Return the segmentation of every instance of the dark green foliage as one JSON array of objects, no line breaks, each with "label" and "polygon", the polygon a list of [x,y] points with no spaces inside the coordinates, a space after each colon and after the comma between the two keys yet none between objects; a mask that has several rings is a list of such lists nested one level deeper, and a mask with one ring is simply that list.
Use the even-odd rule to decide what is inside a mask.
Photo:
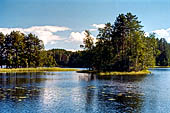
[{"label": "dark green foliage", "polygon": [[166,40],[164,38],[160,38],[162,39],[158,40],[158,48],[160,51],[160,55],[157,56],[156,61],[157,66],[169,66],[170,64],[170,44],[168,44]]},{"label": "dark green foliage", "polygon": [[53,57],[54,58],[57,65],[60,66],[67,66],[67,65],[69,61],[69,59],[72,53],[71,51],[67,51],[63,49],[51,49],[53,50],[49,50],[46,52],[50,52]]},{"label": "dark green foliage", "polygon": [[49,52],[55,61],[55,64],[57,64],[57,66],[64,67],[88,67],[89,64],[88,59],[89,61],[88,57],[89,58],[88,56],[89,52],[85,51],[79,51],[75,52],[67,51],[63,49],[52,49],[45,52],[49,54]]},{"label": "dark green foliage", "polygon": [[41,67],[45,66],[46,67],[53,67],[57,66],[57,64],[54,57],[53,58],[53,53],[51,51],[47,51],[43,50],[42,52],[41,50],[39,62],[39,66]]},{"label": "dark green foliage", "polygon": [[81,68],[79,67],[84,68],[90,67],[89,66],[88,58],[90,58],[87,56],[88,52],[86,51],[76,51],[78,52],[73,52],[70,57],[70,59],[69,57],[68,67],[78,67]]},{"label": "dark green foliage", "polygon": [[40,60],[39,62],[41,56],[40,55],[42,51],[44,48],[43,42],[42,41],[38,39],[38,37],[32,34],[26,35],[18,31],[14,31],[9,34],[5,35],[2,34],[4,33],[0,33],[0,54],[1,52],[0,59],[0,64],[1,66],[4,65],[8,68],[12,68],[27,67],[36,67],[40,66]]},{"label": "dark green foliage", "polygon": [[156,62],[155,59],[156,57],[159,53],[157,41],[154,36],[155,35],[151,35],[147,37],[144,35],[144,31],[142,31],[142,26],[139,24],[141,23],[136,16],[137,15],[133,15],[130,13],[125,14],[127,15],[121,14],[117,17],[115,22],[113,25],[110,23],[105,24],[105,27],[99,30],[98,38],[96,43],[95,46],[93,44],[93,48],[89,50],[87,47],[86,50],[90,54],[89,59],[92,59],[89,66],[93,69],[101,71],[139,71],[147,69],[148,66],[154,66]]},{"label": "dark green foliage", "polygon": [[1,68],[4,63],[4,53],[3,55],[4,51],[4,45],[5,37],[3,33],[0,33],[0,62]]}]

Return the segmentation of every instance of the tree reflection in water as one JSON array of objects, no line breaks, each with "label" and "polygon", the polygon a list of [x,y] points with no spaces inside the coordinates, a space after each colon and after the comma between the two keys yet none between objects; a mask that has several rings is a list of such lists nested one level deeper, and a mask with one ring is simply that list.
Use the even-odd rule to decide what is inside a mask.
[{"label": "tree reflection in water", "polygon": [[[46,75],[46,74],[42,72],[40,73],[1,73],[0,76],[0,101],[8,99],[10,100],[17,101],[21,101],[28,98],[31,99],[39,96],[42,89],[37,87],[36,86],[35,84],[39,83],[46,80],[46,78],[41,75]],[[49,76],[49,73],[48,74]]]},{"label": "tree reflection in water", "polygon": [[[108,112],[111,111],[115,110],[115,112],[140,112],[143,105],[144,97],[142,90],[137,84],[141,82],[146,76],[147,75],[125,76],[105,76],[89,75],[85,74],[84,76],[80,76],[79,79],[83,81],[85,80],[86,81],[91,82],[92,85],[86,87],[86,110],[87,112],[95,110]],[[97,102],[96,109],[94,103],[96,104],[96,102],[93,102],[95,97],[95,95],[98,101]],[[97,82],[101,81],[100,82],[100,83]]]}]

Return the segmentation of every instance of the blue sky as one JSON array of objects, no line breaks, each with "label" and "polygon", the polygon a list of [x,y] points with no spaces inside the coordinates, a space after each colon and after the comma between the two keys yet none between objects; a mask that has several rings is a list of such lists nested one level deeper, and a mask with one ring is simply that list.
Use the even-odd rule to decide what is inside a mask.
[{"label": "blue sky", "polygon": [[[83,35],[83,31],[87,29],[96,29],[96,25],[100,25],[109,22],[113,23],[118,15],[118,14],[123,13],[131,12],[139,17],[139,19],[144,27],[144,31],[149,32],[156,32],[159,37],[165,37],[170,43],[170,0],[0,0],[0,15],[1,13],[0,22],[0,31],[7,33],[14,29],[15,30],[20,30],[25,33],[32,32],[39,36],[43,40],[45,41],[45,45],[46,49],[57,48],[71,49],[78,50],[81,43]],[[91,31],[92,35],[95,37],[98,31]]]}]

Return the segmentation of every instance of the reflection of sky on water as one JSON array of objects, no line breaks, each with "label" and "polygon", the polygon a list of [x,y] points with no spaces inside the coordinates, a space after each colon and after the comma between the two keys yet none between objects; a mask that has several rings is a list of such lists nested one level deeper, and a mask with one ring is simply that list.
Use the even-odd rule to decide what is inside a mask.
[{"label": "reflection of sky on water", "polygon": [[6,74],[0,75],[0,113],[13,112],[19,112],[44,113],[48,112],[53,113],[61,113],[65,112],[74,113],[91,113],[114,112],[150,112],[165,111],[162,109],[167,109],[169,112],[170,98],[170,89],[168,84],[170,80],[169,73],[168,71],[162,72],[160,70],[151,70],[155,73],[154,75],[136,76],[97,76],[93,75],[93,76],[87,74],[72,72],[58,72],[38,73],[34,73]]},{"label": "reflection of sky on water", "polygon": [[[49,111],[47,110],[54,111],[60,111],[69,112],[67,111],[74,112],[89,112],[94,111],[92,112],[103,111],[112,111],[111,104],[112,103],[116,103],[108,100],[116,100],[116,96],[120,93],[124,93],[128,92],[126,88],[124,87],[128,84],[126,82],[124,85],[122,77],[120,80],[116,78],[111,78],[111,80],[117,80],[115,81],[110,81],[110,78],[102,79],[104,78],[99,78],[96,76],[91,76],[87,74],[81,74],[73,72],[72,73],[68,72],[62,73],[64,72],[56,72],[58,73],[52,72],[54,73],[27,73],[27,75],[23,74],[3,75],[5,76],[0,78],[3,84],[7,84],[0,87],[7,88],[14,88],[18,86],[22,89],[23,87],[25,91],[22,96],[22,100],[19,100],[23,102],[23,103],[32,101],[32,97],[36,97],[33,99],[36,99],[35,103],[37,103],[36,108],[40,108],[42,112],[43,111]],[[36,90],[38,95],[34,95],[36,94],[32,92],[30,92],[32,96],[31,98],[30,96],[25,99],[23,99],[23,97],[28,95],[23,95],[30,91],[31,90]],[[132,88],[132,85],[127,87]],[[19,98],[16,98],[16,102]]]}]

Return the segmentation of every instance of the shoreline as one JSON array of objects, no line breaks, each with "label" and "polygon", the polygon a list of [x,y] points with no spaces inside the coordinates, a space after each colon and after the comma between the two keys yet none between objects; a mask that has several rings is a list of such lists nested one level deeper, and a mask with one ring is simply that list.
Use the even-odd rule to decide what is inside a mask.
[{"label": "shoreline", "polygon": [[50,68],[46,67],[41,67],[39,68],[9,68],[11,69],[4,68],[6,69],[2,68],[0,69],[0,73],[8,73],[23,72],[49,72],[49,71],[53,72],[57,71],[55,72],[62,71],[79,71],[79,69],[67,68],[53,67],[48,67]]},{"label": "shoreline", "polygon": [[136,71],[126,72],[115,72],[117,71],[109,72],[98,72],[94,71],[82,70],[83,71],[78,71],[76,72],[83,73],[90,73],[102,76],[109,75],[114,75],[112,76],[117,75],[143,75],[150,74],[152,73],[148,70],[146,70],[135,72]]},{"label": "shoreline", "polygon": [[152,66],[154,67],[149,67],[152,68],[170,68],[170,66]]}]

